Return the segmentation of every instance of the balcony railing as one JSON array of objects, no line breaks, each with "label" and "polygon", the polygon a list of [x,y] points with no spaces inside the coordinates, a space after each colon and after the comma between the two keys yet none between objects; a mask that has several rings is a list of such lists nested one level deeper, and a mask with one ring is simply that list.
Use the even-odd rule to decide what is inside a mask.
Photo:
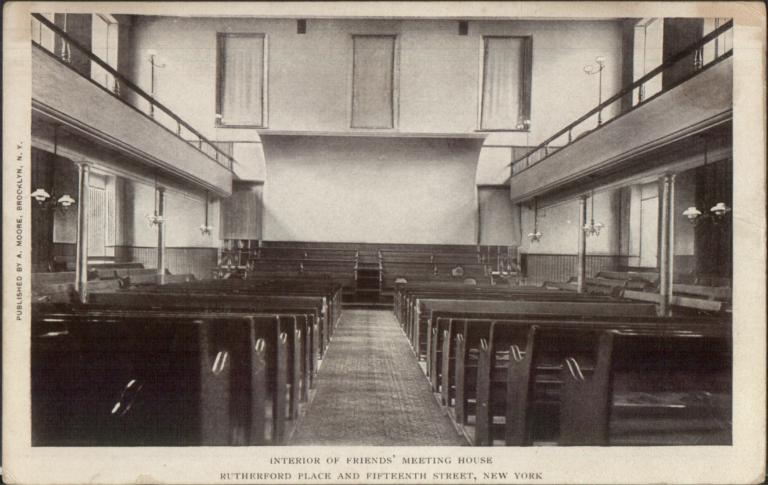
[{"label": "balcony railing", "polygon": [[[695,76],[704,69],[717,63],[732,55],[732,43],[726,41],[726,37],[732,29],[734,23],[730,20],[714,30],[632,83],[553,135],[518,159],[510,163],[510,178],[533,166],[582,137],[611,121],[633,110]],[[692,61],[694,66],[691,73],[649,97],[645,97],[645,86],[674,67],[679,67],[682,63]],[[630,96],[634,96],[636,92],[637,98],[633,100],[633,107],[623,110],[612,108],[614,104],[623,100]],[[611,118],[605,119],[606,112],[616,114]]]},{"label": "balcony railing", "polygon": [[[181,140],[191,145],[213,161],[231,171],[235,162],[233,157],[226,153],[167,107],[142,89],[72,37],[64,30],[41,14],[34,13],[32,23],[37,23],[40,30],[50,34],[46,37],[49,42],[42,42],[42,33],[38,39],[32,39],[33,44],[47,51],[60,61],[82,76],[87,78],[97,86],[144,115],[150,120],[177,136]],[[106,82],[102,84],[72,66],[72,49],[77,51],[106,73]],[[126,100],[128,94],[146,102],[147,110],[142,109]]]}]

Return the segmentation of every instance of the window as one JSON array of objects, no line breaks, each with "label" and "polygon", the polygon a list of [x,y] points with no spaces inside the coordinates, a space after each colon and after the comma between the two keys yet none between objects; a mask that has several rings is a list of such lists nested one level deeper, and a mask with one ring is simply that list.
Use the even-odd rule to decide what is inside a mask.
[{"label": "window", "polygon": [[[55,52],[55,35],[52,30],[42,25],[39,21],[34,18],[31,18],[32,36],[33,41],[43,48],[51,52]],[[50,13],[41,13],[41,15],[50,21],[54,23],[54,14]]]},{"label": "window", "polygon": [[[118,25],[115,19],[109,15],[93,15],[92,24],[92,53],[113,68],[117,69],[118,43]],[[113,75],[96,63],[91,60],[91,78],[98,83],[110,90],[116,90],[116,81]]]},{"label": "window", "polygon": [[[714,40],[704,45],[703,50],[703,60],[704,65],[708,64],[733,48],[733,29],[729,29]],[[725,24],[732,19],[726,18],[704,18],[703,37]]]},{"label": "window", "polygon": [[[662,63],[663,55],[663,21],[659,18],[648,18],[640,20],[634,29],[633,81],[637,80],[658,67]],[[662,75],[657,75],[649,80],[640,88],[635,89],[633,95],[633,104],[637,104],[661,91],[662,85]]]},{"label": "window", "polygon": [[480,130],[526,130],[530,120],[532,39],[528,37],[484,37],[482,95],[480,121]]},{"label": "window", "polygon": [[353,75],[351,128],[394,128],[394,92],[395,36],[379,36],[355,35],[353,39]]},{"label": "window", "polygon": [[266,40],[263,34],[218,34],[218,45],[217,114],[217,124],[221,126],[237,126],[266,127]]}]

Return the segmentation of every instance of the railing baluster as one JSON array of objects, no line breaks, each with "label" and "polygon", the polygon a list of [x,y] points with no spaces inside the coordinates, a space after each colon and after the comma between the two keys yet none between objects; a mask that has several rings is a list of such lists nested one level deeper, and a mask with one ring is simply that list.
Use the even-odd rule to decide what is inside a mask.
[{"label": "railing baluster", "polygon": [[703,47],[700,47],[694,51],[694,69],[699,70],[703,67]]}]

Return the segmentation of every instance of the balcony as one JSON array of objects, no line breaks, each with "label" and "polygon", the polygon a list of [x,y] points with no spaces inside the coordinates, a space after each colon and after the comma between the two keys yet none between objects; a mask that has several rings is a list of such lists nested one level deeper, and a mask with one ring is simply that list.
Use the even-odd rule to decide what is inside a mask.
[{"label": "balcony", "polygon": [[[682,140],[690,141],[691,135],[714,129],[724,130],[732,118],[732,62],[731,49],[713,57],[705,66],[700,53],[707,43],[712,42],[731,27],[728,23],[637,81],[557,133],[533,150],[511,164],[510,191],[513,204],[537,198],[551,198],[602,183],[619,176],[629,176],[654,168],[654,161],[663,160],[662,153]],[[681,61],[687,61],[693,52],[698,69],[689,77],[647,99],[643,99],[630,109],[607,121],[598,118],[623,99],[642,91],[643,85]]]},{"label": "balcony", "polygon": [[[232,159],[176,115],[75,41],[44,17],[35,15],[35,19],[62,39],[56,45],[61,45],[65,42],[109,74],[113,80],[115,89],[109,89],[82,74],[64,59],[33,41],[32,54],[32,107],[33,139],[44,142],[54,138],[51,134],[63,127],[67,137],[59,136],[58,145],[65,153],[67,142],[73,153],[94,154],[94,157],[119,159],[123,167],[133,165],[139,170],[159,171],[221,196],[230,196],[232,189]],[[136,99],[147,101],[151,111],[145,112],[126,102],[127,94]]]}]

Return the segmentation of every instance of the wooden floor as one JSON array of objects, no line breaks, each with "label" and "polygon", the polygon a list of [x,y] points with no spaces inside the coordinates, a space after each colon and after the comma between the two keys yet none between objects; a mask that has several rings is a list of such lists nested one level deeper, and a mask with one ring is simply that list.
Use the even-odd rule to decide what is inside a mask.
[{"label": "wooden floor", "polygon": [[405,336],[391,311],[377,310],[345,310],[323,362],[317,378],[316,394],[306,414],[299,423],[289,443],[293,445],[455,446],[464,445],[463,440],[433,397],[426,379]]}]

